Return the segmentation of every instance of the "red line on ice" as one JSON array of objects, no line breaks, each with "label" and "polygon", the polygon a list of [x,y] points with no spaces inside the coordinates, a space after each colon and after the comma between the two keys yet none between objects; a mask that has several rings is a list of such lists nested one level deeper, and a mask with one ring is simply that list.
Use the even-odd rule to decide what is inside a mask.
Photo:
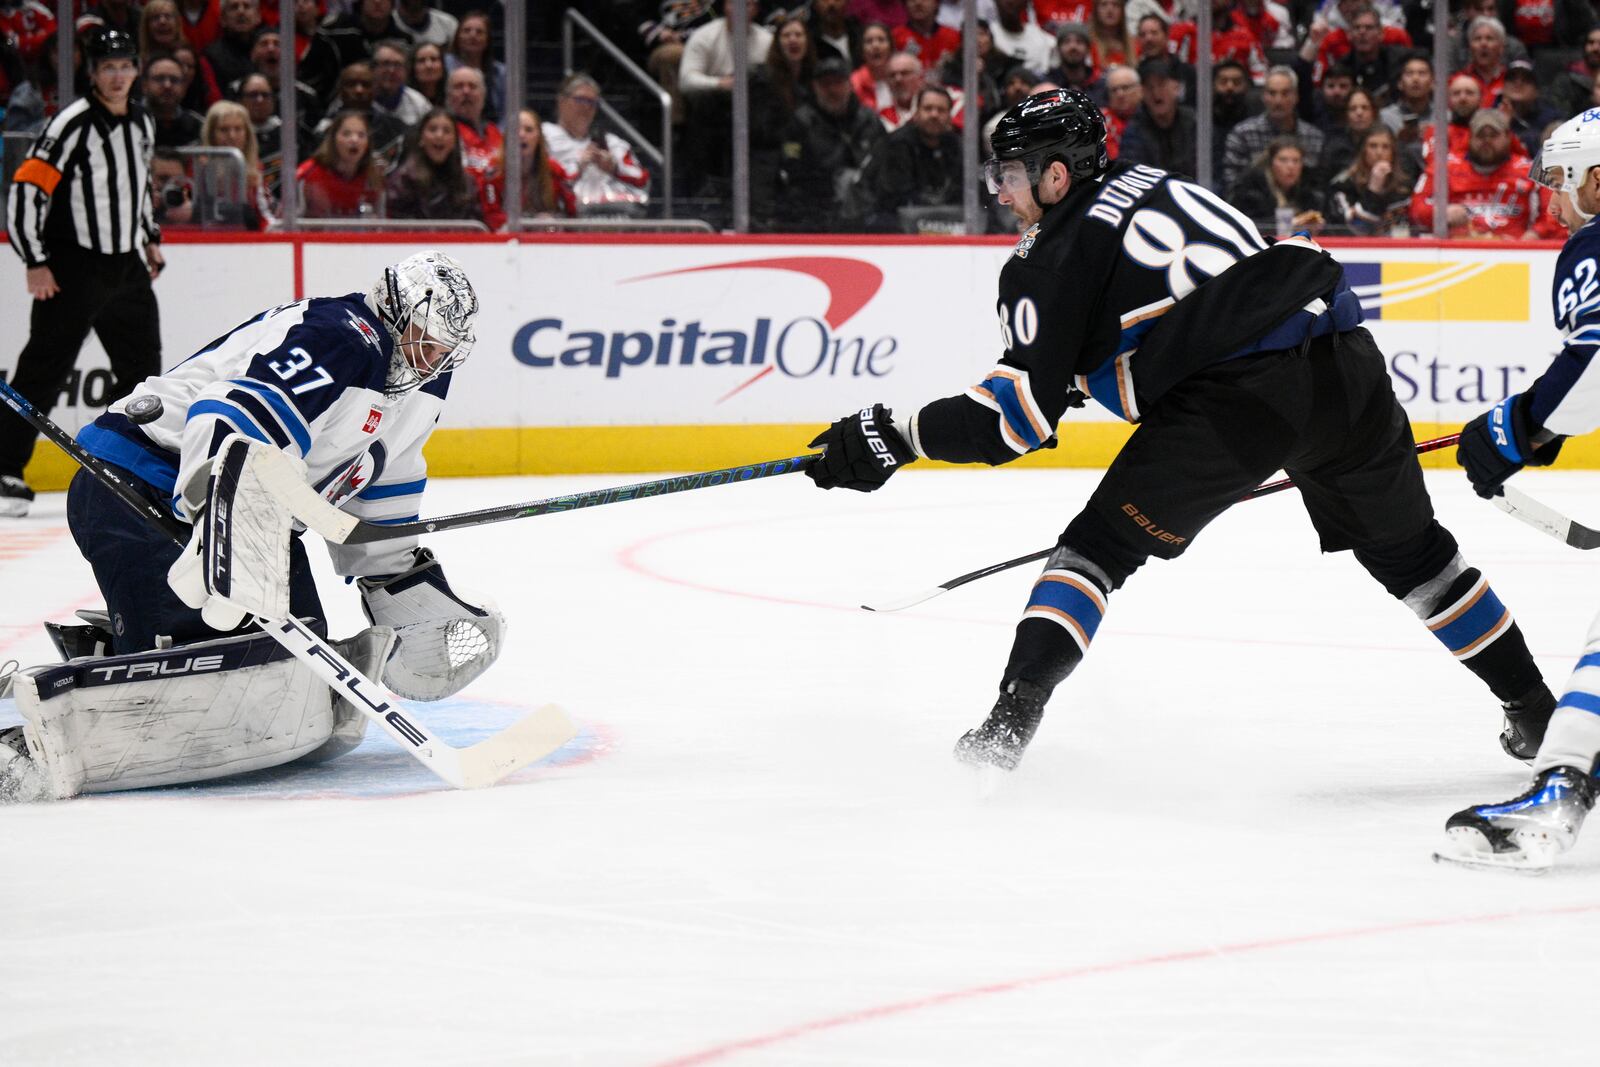
[{"label": "red line on ice", "polygon": [[1446,919],[1429,919],[1287,937],[1264,939],[1082,966],[1008,981],[969,987],[918,998],[874,1006],[829,1017],[803,1022],[773,1032],[722,1044],[660,1062],[653,1067],[694,1067],[744,1052],[823,1032],[963,1001],[1014,992],[1065,981],[1133,970],[1307,945],[1458,926],[1504,922],[1527,918],[1600,912],[1600,903],[1516,912],[1500,912]]},{"label": "red line on ice", "polygon": [[[623,568],[648,579],[712,594],[788,606],[809,608],[860,615],[862,610],[855,604],[833,603],[758,593],[742,589],[677,577],[652,567],[639,559],[643,552],[661,542],[750,526],[758,526],[781,520],[764,518],[710,524],[653,534],[617,549],[615,558]],[[1118,627],[1114,632],[1118,637],[1290,648],[1341,649],[1403,654],[1419,654],[1438,657],[1437,645],[1420,643],[1414,647],[1309,637],[1304,639],[1245,637]],[[948,614],[932,614],[911,610],[899,614],[919,621],[946,624],[1014,627],[1017,620],[952,616]],[[1570,652],[1535,652],[1535,659],[1570,661]],[[1019,598],[1019,615],[1023,601]]]},{"label": "red line on ice", "polygon": [[41,615],[39,621],[32,624],[23,624],[9,625],[0,629],[14,629],[17,633],[6,639],[0,639],[0,654],[36,635],[44,620],[49,619],[60,619],[65,616],[72,616],[77,609],[104,608],[105,598],[97,591],[92,594],[88,594],[53,612]]},{"label": "red line on ice", "polygon": [[627,545],[617,551],[616,558],[623,568],[650,579],[714,594],[733,596],[776,604],[857,613],[860,609],[851,606],[760,594],[682,579],[656,571],[639,561],[638,554],[658,542],[682,536],[723,530],[735,525],[746,525],[750,523],[719,523],[706,526],[655,534]]}]

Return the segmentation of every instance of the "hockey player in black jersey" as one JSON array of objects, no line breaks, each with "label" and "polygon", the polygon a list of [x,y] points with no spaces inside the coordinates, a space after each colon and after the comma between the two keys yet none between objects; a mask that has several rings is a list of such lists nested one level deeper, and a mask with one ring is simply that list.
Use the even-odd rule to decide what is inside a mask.
[{"label": "hockey player in black jersey", "polygon": [[819,487],[876,490],[899,468],[920,458],[997,465],[1047,445],[1066,409],[1091,397],[1137,427],[1082,510],[1065,528],[1028,600],[1000,684],[999,698],[985,721],[959,739],[955,755],[966,761],[1014,769],[1040,723],[1046,701],[1087,652],[1111,595],[1149,558],[1175,559],[1212,520],[1279,468],[1293,476],[1325,552],[1348,550],[1393,596],[1402,600],[1499,699],[1506,715],[1501,744],[1518,759],[1534,755],[1554,704],[1512,616],[1433,514],[1407,417],[1393,394],[1385,365],[1337,262],[1306,238],[1292,238],[1268,247],[1250,220],[1204,188],[1150,166],[1108,163],[1102,113],[1076,89],[1036,93],[1007,111],[992,135],[995,157],[985,165],[990,187],[1027,227],[1000,275],[998,313],[1006,351],[988,377],[962,394],[934,401],[901,423],[879,404],[839,420],[812,442],[826,453],[808,472]]}]

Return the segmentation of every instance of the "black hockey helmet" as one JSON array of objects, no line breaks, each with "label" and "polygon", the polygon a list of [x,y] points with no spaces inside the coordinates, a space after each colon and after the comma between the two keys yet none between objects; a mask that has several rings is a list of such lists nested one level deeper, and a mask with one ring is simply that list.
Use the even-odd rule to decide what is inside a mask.
[{"label": "black hockey helmet", "polygon": [[137,64],[139,56],[137,41],[129,34],[120,30],[101,26],[90,28],[84,35],[82,48],[86,66],[92,73],[101,61],[114,58],[125,58],[133,60]]},{"label": "black hockey helmet", "polygon": [[991,193],[1001,191],[1003,174],[1017,170],[1005,164],[1020,160],[1029,185],[1036,188],[1041,176],[1050,163],[1060,159],[1074,180],[1094,179],[1108,171],[1107,133],[1102,112],[1084,92],[1073,88],[1056,88],[1035,93],[1010,108],[1000,119],[991,136],[994,155],[984,166]]}]

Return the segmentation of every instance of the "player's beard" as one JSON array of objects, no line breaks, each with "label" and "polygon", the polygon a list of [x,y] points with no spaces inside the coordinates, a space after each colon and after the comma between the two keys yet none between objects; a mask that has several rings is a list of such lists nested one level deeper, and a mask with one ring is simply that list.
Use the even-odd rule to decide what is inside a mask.
[{"label": "player's beard", "polygon": [[1022,229],[1031,226],[1042,220],[1043,210],[1036,196],[1031,197],[1026,209],[1021,206],[1015,199],[1009,208],[1018,220]]}]

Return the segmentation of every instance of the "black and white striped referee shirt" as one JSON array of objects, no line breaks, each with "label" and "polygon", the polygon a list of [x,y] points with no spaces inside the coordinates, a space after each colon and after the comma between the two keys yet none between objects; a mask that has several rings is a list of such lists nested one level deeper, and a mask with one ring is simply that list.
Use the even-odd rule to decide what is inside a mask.
[{"label": "black and white striped referee shirt", "polygon": [[30,269],[47,263],[50,247],[70,243],[102,255],[136,252],[161,239],[154,218],[149,174],[155,135],[154,121],[138,102],[130,100],[126,115],[114,115],[91,93],[66,107],[50,121],[13,177],[8,214],[9,241]]}]

